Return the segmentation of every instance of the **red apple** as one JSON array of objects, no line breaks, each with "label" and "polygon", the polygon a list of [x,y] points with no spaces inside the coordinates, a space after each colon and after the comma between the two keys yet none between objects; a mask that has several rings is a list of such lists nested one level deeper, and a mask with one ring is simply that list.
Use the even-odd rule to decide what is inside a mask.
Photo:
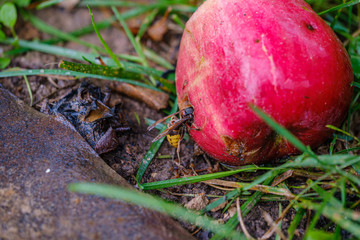
[{"label": "red apple", "polygon": [[301,140],[304,144],[315,147],[324,142],[332,133],[327,124],[338,126],[342,123],[352,97],[352,89],[350,84],[353,80],[353,73],[348,55],[342,44],[328,25],[302,0],[208,0],[203,3],[186,24],[180,47],[176,73],[176,84],[180,110],[191,106],[194,110],[194,118],[189,131],[194,140],[206,153],[224,163],[231,165],[241,165],[253,163],[261,163],[292,154],[299,153],[297,149],[280,136],[253,113],[248,104],[254,104],[262,109]]}]

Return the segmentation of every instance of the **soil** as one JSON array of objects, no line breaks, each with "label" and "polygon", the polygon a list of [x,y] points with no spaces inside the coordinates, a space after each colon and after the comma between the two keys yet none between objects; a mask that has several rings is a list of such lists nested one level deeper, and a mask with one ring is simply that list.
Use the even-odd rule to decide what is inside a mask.
[{"label": "soil", "polygon": [[[119,136],[120,146],[114,151],[101,155],[108,165],[128,181],[132,185],[136,187],[135,174],[154,137],[159,133],[155,130],[148,132],[145,118],[156,120],[166,116],[166,114],[149,108],[146,104],[112,91],[110,99],[122,102],[122,108],[131,130]],[[200,174],[227,170],[214,160],[203,155],[194,156],[195,147],[193,140],[181,141],[181,169],[176,161],[169,158],[164,159],[156,157],[150,165],[143,178],[144,182],[157,181],[193,175],[194,170]],[[80,80],[71,80],[59,77],[49,76],[28,76],[34,97],[34,108],[38,110],[47,102],[51,103],[56,102],[72,90],[79,86]],[[91,24],[90,16],[87,8],[76,8],[69,11],[56,7],[38,11],[36,15],[53,26],[67,32]],[[177,202],[184,205],[190,201],[195,195],[204,194],[210,200],[215,196],[223,196],[226,192],[203,183],[199,183],[175,187],[161,191],[150,191],[150,193],[158,195],[165,199]],[[288,205],[288,201],[278,202],[270,202],[260,201],[243,220],[251,236],[259,238],[270,228],[263,216],[263,211],[267,212],[275,220],[279,214],[279,205],[284,209]],[[147,47],[155,51],[174,65],[176,61],[176,56],[182,30],[171,25],[163,40],[157,43],[146,37],[143,42]],[[57,62],[65,59],[54,56],[31,51],[12,59],[11,66],[29,69],[50,68],[57,68]],[[101,31],[103,38],[114,52],[125,54],[136,54],[125,34],[116,27]],[[1,78],[0,83],[7,89],[29,104],[29,96],[24,79],[21,77]],[[28,23],[19,20],[16,30],[21,39],[46,39],[51,37],[38,31]],[[211,233],[185,223],[181,224],[198,239],[207,239],[211,238]],[[174,149],[165,141],[159,151],[158,155],[174,155]],[[285,234],[294,215],[294,211],[289,211],[282,223],[282,229]],[[92,9],[96,22],[108,17],[108,11]],[[210,216],[225,221],[230,217],[220,209],[215,212],[210,212]],[[80,38],[86,41],[101,46],[100,42],[95,34],[90,34]],[[87,48],[74,43],[63,43],[62,46],[81,51],[88,52]],[[86,79],[104,90],[110,82],[102,80]],[[301,239],[306,228],[307,223],[304,219],[298,228],[296,238]],[[254,174],[239,175],[244,178],[253,178]],[[135,115],[139,116],[140,122],[139,124]],[[324,152],[325,146],[319,149]]]}]

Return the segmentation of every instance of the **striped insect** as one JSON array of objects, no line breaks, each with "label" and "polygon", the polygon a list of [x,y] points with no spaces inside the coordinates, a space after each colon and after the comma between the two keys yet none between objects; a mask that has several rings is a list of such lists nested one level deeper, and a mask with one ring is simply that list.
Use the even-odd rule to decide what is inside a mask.
[{"label": "striped insect", "polygon": [[[161,133],[155,138],[152,141],[154,142],[166,136],[168,141],[170,145],[177,149],[177,155],[180,162],[180,144],[182,140],[184,137],[186,130],[186,126],[189,126],[189,122],[193,119],[194,115],[193,116],[194,109],[191,107],[189,107],[184,109],[163,118],[157,121],[148,127],[148,131],[152,130],[155,126],[165,121],[170,118],[171,118],[168,124],[167,125],[167,129]],[[181,117],[177,117],[178,114]]]}]

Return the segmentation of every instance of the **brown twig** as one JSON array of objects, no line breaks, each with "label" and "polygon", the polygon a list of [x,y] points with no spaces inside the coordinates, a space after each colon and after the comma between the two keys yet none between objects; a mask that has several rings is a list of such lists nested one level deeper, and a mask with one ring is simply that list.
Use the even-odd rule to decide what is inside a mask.
[{"label": "brown twig", "polygon": [[[265,193],[277,195],[284,196],[288,199],[294,199],[295,196],[289,191],[287,189],[283,188],[279,188],[262,185],[256,185],[252,187],[251,186],[250,190],[259,191]],[[215,179],[210,180],[203,181],[203,183],[210,184],[212,184],[222,186],[233,188],[240,188],[248,186],[248,183],[235,182],[216,179]]]},{"label": "brown twig", "polygon": [[196,234],[203,228],[200,227],[192,233],[190,234],[194,236]]},{"label": "brown twig", "polygon": [[237,213],[239,222],[242,230],[247,239],[254,239],[249,233],[247,230],[243,220],[240,206],[239,197],[237,197],[236,201]]},{"label": "brown twig", "polygon": [[[293,202],[289,204],[284,210],[275,222],[277,224],[285,217],[286,213],[290,210],[294,203]],[[263,239],[265,237],[269,238],[273,233],[275,231],[272,225],[269,230],[263,235]]]},{"label": "brown twig", "polygon": [[[353,39],[354,38],[360,35],[360,29],[359,29],[355,31],[352,35]],[[349,39],[348,39],[344,42],[344,46],[346,46],[350,43]]]},{"label": "brown twig", "polygon": [[[262,209],[261,209],[265,220],[278,235],[279,235],[281,239],[288,239],[284,234],[279,227],[279,223],[274,222],[274,221],[271,216],[267,212]],[[272,234],[270,236],[265,233],[263,237],[260,239],[268,239]]]}]

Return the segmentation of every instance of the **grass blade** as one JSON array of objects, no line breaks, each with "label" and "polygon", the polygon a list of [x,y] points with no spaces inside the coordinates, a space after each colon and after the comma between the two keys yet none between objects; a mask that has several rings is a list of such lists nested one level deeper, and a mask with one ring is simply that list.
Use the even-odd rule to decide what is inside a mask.
[{"label": "grass blade", "polygon": [[71,62],[65,61],[61,61],[58,67],[68,70],[85,73],[86,74],[90,74],[107,76],[112,77],[130,79],[139,79],[139,80],[143,78],[142,75],[135,73],[124,71],[124,69],[122,68],[117,68],[99,65],[91,64],[86,64]]},{"label": "grass blade", "polygon": [[360,139],[359,139],[355,136],[354,136],[347,132],[332,125],[326,125],[326,127],[331,129],[342,133],[354,139],[359,143],[360,143]]},{"label": "grass blade", "polygon": [[146,61],[145,57],[140,45],[137,43],[134,36],[128,27],[125,21],[121,15],[114,6],[113,8],[112,6],[112,11],[113,11],[117,20],[119,21],[123,28],[126,34],[134,48],[137,53],[143,61]]},{"label": "grass blade", "polygon": [[[126,34],[129,39],[135,50],[139,56],[141,60],[142,65],[146,67],[150,66],[149,65],[142,50],[140,42],[138,42],[136,41],[134,36],[128,27],[125,21],[121,15],[115,7],[111,7],[112,11],[114,12],[115,16],[122,26]],[[151,77],[150,78],[151,83],[155,86],[156,84],[155,80]]]},{"label": "grass blade", "polygon": [[128,3],[133,5],[139,8],[151,7],[153,9],[158,9],[160,10],[167,9],[170,5],[174,12],[175,11],[186,13],[192,13],[196,11],[197,7],[187,4],[182,1],[159,1],[156,3],[151,4],[147,6],[142,3],[130,2],[126,3],[124,3],[128,1],[106,0],[108,1],[100,0],[84,0],[79,4],[82,6],[94,6],[98,7],[102,6],[113,7],[119,7],[123,6]]},{"label": "grass blade", "polygon": [[30,85],[30,84],[26,75],[22,75],[24,76],[24,79],[26,84],[30,99],[30,106],[34,105],[33,104],[33,96],[32,91]]},{"label": "grass blade", "polygon": [[138,32],[136,38],[135,36],[135,40],[139,43],[144,33],[145,33],[149,26],[151,24],[158,13],[159,11],[158,9],[154,9],[143,21]]},{"label": "grass blade", "polygon": [[239,196],[241,192],[240,193],[239,189],[234,189],[236,190],[231,191],[222,197],[221,197],[215,201],[209,204],[203,209],[202,209],[201,213],[205,214],[205,213],[210,211],[216,207],[227,201],[227,200],[235,198]]},{"label": "grass blade", "polygon": [[[136,175],[136,180],[138,184],[138,186],[142,189],[144,189],[142,184],[141,183],[142,178],[147,168],[156,154],[159,149],[165,138],[166,137],[164,137],[159,140],[155,142],[154,141],[145,155],[142,162],[141,163]],[[177,112],[178,106],[177,99],[176,99],[172,108],[170,114]],[[166,130],[167,126],[166,124],[165,124],[161,131],[161,132],[165,130]]]},{"label": "grass blade", "polygon": [[[249,190],[259,191],[264,193],[277,195],[284,196],[289,199],[293,199],[295,197],[294,196],[288,189],[270,186],[262,185],[257,185],[250,187]],[[238,188],[243,188],[249,186],[249,183],[239,182],[234,182],[222,180],[214,179],[210,179],[202,182],[207,183],[213,185],[229,187]],[[203,176],[205,175],[200,175]]]},{"label": "grass blade", "polygon": [[144,48],[144,53],[147,58],[155,63],[156,63],[168,69],[174,69],[174,66],[170,63],[164,58],[159,55],[153,51],[147,48]]},{"label": "grass blade", "polygon": [[[148,11],[150,11],[155,7],[151,6],[144,6],[146,7],[134,8],[124,12],[122,12],[122,16],[124,20],[127,20],[140,15]],[[92,33],[94,32],[94,28],[92,24],[90,25],[68,33],[63,32],[58,29],[53,33],[61,32],[62,35],[65,36],[64,34],[70,35],[73,37],[77,37]],[[115,16],[111,17],[111,18],[98,22],[95,24],[98,30],[104,29],[110,27],[116,20]],[[14,49],[6,52],[5,55],[10,56],[18,54],[25,52],[30,49],[22,48],[20,49]],[[58,37],[56,38],[51,39],[47,40],[41,42],[43,43],[50,44],[54,44],[62,41],[67,38],[61,38]],[[118,54],[119,57],[127,60],[134,61],[135,61],[135,59],[131,59],[130,56],[126,55]],[[41,30],[44,30],[39,26],[35,26],[37,27]],[[24,14],[27,14],[24,12],[23,10]]]},{"label": "grass blade", "polygon": [[[330,200],[332,197],[333,199],[333,195],[329,193],[330,194],[326,194],[326,195],[330,197],[331,198],[327,198],[323,196],[323,200],[324,200],[320,205],[318,211],[316,211],[310,223],[307,231],[305,234],[304,238],[307,239],[308,233],[315,230],[315,227],[322,214],[322,212]],[[309,183],[313,185],[312,188],[316,190],[315,191],[321,195],[325,194],[322,188],[312,182]]]},{"label": "grass blade", "polygon": [[171,203],[156,197],[143,193],[137,191],[110,185],[90,183],[73,183],[68,186],[69,191],[101,196],[124,201],[143,207],[158,211],[159,212],[164,213],[180,220],[186,221],[190,223],[198,226],[218,234],[224,237],[230,237],[234,239],[246,239],[243,235],[238,232],[228,228],[226,225],[222,225],[216,222],[215,220],[208,217],[200,215],[177,204]]},{"label": "grass blade", "polygon": [[318,15],[322,15],[328,13],[339,10],[340,9],[352,6],[357,4],[360,3],[360,0],[352,0],[354,1],[350,1],[336,6],[326,10],[319,13],[318,14]]},{"label": "grass blade", "polygon": [[[260,200],[263,195],[263,193],[261,192],[255,192],[246,202],[241,205],[241,209],[242,217],[245,217],[251,210]],[[235,215],[231,217],[225,225],[226,226],[230,229],[232,230],[236,228],[236,227],[239,223],[237,213],[235,213]],[[215,234],[211,239],[212,240],[220,240],[225,238],[219,234]],[[272,182],[273,178],[271,177],[269,177],[269,178],[265,180],[264,185],[268,185]]]},{"label": "grass blade", "polygon": [[[100,55],[92,53],[87,53],[74,50],[57,46],[53,46],[48,44],[40,43],[42,42],[31,41],[19,40],[19,45],[22,47],[41,52],[69,58],[76,60],[83,61],[84,57],[95,63],[98,56]],[[148,75],[157,78],[161,78],[162,71],[157,70],[149,67],[145,67],[138,64],[131,63],[127,62],[121,62],[126,70],[131,72]],[[105,57],[101,57],[104,62],[107,66],[114,67],[118,66],[114,62],[111,58]],[[12,44],[13,39],[8,39],[4,40],[0,40],[0,43],[7,44]]]},{"label": "grass blade", "polygon": [[[59,30],[47,24],[38,18],[33,15],[23,11],[23,15],[37,28],[41,31],[52,35],[58,38],[59,39],[49,40],[43,41],[43,43],[54,43],[65,40],[75,42],[79,44],[95,50],[101,53],[106,54],[107,52],[106,50],[98,46],[82,40],[77,37],[73,35]],[[120,58],[136,62],[139,62],[140,60],[139,58],[134,56],[122,54],[117,54]],[[97,26],[97,24],[94,25]]]},{"label": "grass blade", "polygon": [[344,229],[348,231],[354,235],[358,238],[360,238],[360,224],[359,224],[351,220],[353,219],[359,222],[360,216],[360,214],[351,210],[329,206],[328,204],[324,206],[321,205],[323,204],[318,204],[311,201],[302,201],[302,202],[298,204],[298,206],[304,208],[314,210],[317,212],[321,212],[321,214],[330,219],[334,222],[339,225]]},{"label": "grass blade", "polygon": [[185,30],[185,24],[180,18],[177,14],[173,14],[171,17],[172,20],[176,23],[184,30]]},{"label": "grass blade", "polygon": [[181,185],[199,182],[209,180],[220,178],[233,175],[242,172],[257,170],[261,170],[263,168],[252,165],[248,166],[246,166],[239,169],[234,170],[209,174],[202,175],[189,177],[174,179],[172,179],[161,181],[141,184],[140,188],[144,190],[157,189],[164,188]]},{"label": "grass blade", "polygon": [[264,112],[254,105],[250,105],[251,109],[264,121],[273,129],[279,134],[289,141],[292,144],[297,148],[304,153],[306,153],[316,159],[317,159],[317,156],[306,146],[297,138],[289,131],[283,127]]},{"label": "grass blade", "polygon": [[38,18],[31,14],[26,12],[22,13],[25,18],[30,21],[32,25],[39,29],[41,31],[47,33],[63,40],[71,41],[85,46],[96,50],[104,53],[105,50],[95,45],[82,40],[70,34],[61,31],[47,24]]},{"label": "grass blade", "polygon": [[126,7],[138,7],[147,6],[143,3],[139,2],[128,1],[114,0],[106,0],[108,1],[100,0],[82,0],[80,4],[80,6],[107,6]]},{"label": "grass blade", "polygon": [[106,76],[102,75],[91,74],[72,71],[68,70],[54,69],[33,69],[29,70],[22,70],[8,71],[4,71],[0,72],[0,78],[3,77],[23,76],[26,75],[26,76],[33,75],[58,75],[73,76],[81,78],[85,77],[116,81],[123,82],[131,84],[140,86],[158,91],[162,91],[157,88],[137,81],[132,80]]},{"label": "grass blade", "polygon": [[47,0],[49,1],[42,2],[35,8],[38,10],[42,9],[44,8],[49,7],[56,4],[61,2],[65,0]]},{"label": "grass blade", "polygon": [[95,31],[99,39],[103,45],[106,51],[111,58],[115,62],[118,67],[123,68],[123,66],[118,59],[116,55],[115,55],[107,44],[102,37],[96,25],[94,20],[92,11],[91,11],[90,7],[88,7],[90,14],[92,23]]},{"label": "grass blade", "polygon": [[299,225],[301,221],[305,215],[306,211],[304,210],[306,209],[300,208],[296,213],[288,229],[288,235],[289,240],[290,240],[294,237],[295,233],[295,231]]},{"label": "grass blade", "polygon": [[356,87],[359,88],[360,88],[360,83],[356,82],[352,82],[351,85]]},{"label": "grass blade", "polygon": [[[303,155],[300,155],[294,160],[281,165],[266,173],[257,178],[257,179],[249,184],[249,186],[245,187],[244,190],[247,190],[254,186],[263,182],[271,176],[276,175],[278,170],[284,169],[288,170],[290,168],[308,168],[310,167],[315,168],[324,169],[328,171],[335,171],[335,169],[340,170],[335,167],[339,166],[340,169],[346,167],[351,166],[360,162],[360,156],[346,155],[324,155],[318,156],[319,159],[315,159],[311,157]],[[356,181],[356,177],[353,177],[352,180]],[[320,159],[320,163],[318,160]]]}]

